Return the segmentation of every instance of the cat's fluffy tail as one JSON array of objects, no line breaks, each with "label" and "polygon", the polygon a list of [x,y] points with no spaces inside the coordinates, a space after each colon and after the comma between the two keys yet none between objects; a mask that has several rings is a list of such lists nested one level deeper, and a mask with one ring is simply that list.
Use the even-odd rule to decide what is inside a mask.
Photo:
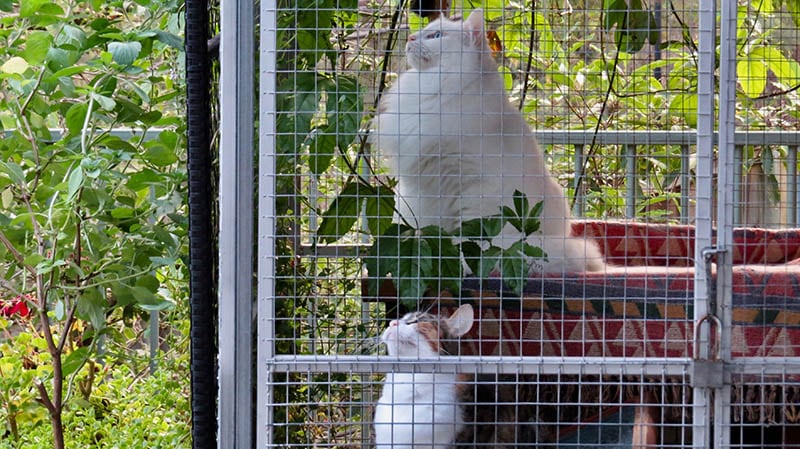
[{"label": "cat's fluffy tail", "polygon": [[587,272],[605,271],[606,266],[602,254],[596,242],[580,237],[554,237],[538,235],[530,238],[528,243],[542,248],[547,255],[547,260],[531,260],[531,272],[552,273]]}]

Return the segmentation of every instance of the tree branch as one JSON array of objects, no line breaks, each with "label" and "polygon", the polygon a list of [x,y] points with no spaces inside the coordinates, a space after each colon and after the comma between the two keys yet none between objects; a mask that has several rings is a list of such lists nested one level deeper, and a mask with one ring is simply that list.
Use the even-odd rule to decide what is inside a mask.
[{"label": "tree branch", "polygon": [[22,255],[14,246],[0,229],[0,241],[12,255],[13,257],[21,267],[27,271],[32,275],[36,275],[36,269],[25,263],[24,258]]}]

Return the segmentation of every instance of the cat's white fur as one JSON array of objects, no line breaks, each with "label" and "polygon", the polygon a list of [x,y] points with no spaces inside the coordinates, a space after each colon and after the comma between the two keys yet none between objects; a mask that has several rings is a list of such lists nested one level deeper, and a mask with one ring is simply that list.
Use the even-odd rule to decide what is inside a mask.
[{"label": "cat's white fur", "polygon": [[[530,243],[544,249],[549,258],[537,270],[547,272],[598,271],[604,268],[601,254],[594,243],[571,236],[570,213],[563,190],[550,174],[532,131],[522,115],[507,99],[503,79],[493,58],[485,36],[482,10],[474,10],[464,22],[440,18],[409,38],[405,49],[410,69],[402,73],[382,98],[373,139],[388,162],[389,175],[397,177],[397,209],[402,218],[416,227],[435,225],[451,231],[467,220],[497,214],[501,205],[512,206],[513,192],[518,189],[526,194],[531,205],[544,199],[540,233],[528,239]],[[493,244],[507,248],[521,237],[519,233],[508,224]]]},{"label": "cat's white fur", "polygon": [[[443,373],[387,373],[381,396],[375,408],[374,425],[376,449],[444,449],[450,446],[464,426],[462,413],[457,394],[457,379],[455,374]],[[427,341],[424,335],[417,331],[416,323],[407,323],[407,316],[400,320],[393,320],[380,338],[387,347],[389,355],[398,357],[429,358],[438,356],[434,342]],[[473,323],[473,309],[465,303],[451,317],[444,319],[453,337],[460,337],[469,331]]]}]

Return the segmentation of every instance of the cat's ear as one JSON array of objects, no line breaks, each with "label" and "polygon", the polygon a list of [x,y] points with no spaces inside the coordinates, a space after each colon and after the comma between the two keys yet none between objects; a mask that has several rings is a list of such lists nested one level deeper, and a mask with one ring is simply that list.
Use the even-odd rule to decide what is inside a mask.
[{"label": "cat's ear", "polygon": [[448,328],[453,335],[453,336],[458,337],[465,335],[472,327],[474,319],[474,314],[472,306],[468,304],[463,304],[448,318],[446,320]]},{"label": "cat's ear", "polygon": [[472,11],[468,18],[463,21],[463,28],[476,43],[480,43],[485,40],[484,25],[484,18],[482,9],[479,8]]}]

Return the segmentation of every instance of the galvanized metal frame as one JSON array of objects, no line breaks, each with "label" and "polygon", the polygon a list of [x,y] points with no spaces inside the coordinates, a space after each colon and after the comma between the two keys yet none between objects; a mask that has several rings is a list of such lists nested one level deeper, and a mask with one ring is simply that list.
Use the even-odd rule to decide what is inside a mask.
[{"label": "galvanized metal frame", "polygon": [[277,0],[262,0],[260,4],[260,37],[259,98],[258,187],[258,242],[257,277],[258,281],[257,296],[258,300],[257,309],[258,323],[257,328],[256,407],[256,447],[265,448],[272,442],[273,405],[272,376],[274,371],[275,341],[275,278],[276,206],[275,202],[276,188],[276,129],[277,13]]},{"label": "galvanized metal frame", "polygon": [[[736,181],[741,175],[741,160],[737,155],[735,136],[736,124],[736,81],[737,25],[738,2],[726,2],[722,1],[720,13],[719,87],[718,151],[717,226],[717,274],[716,282],[717,302],[716,310],[709,310],[718,317],[721,327],[717,344],[719,353],[717,356],[722,363],[731,362],[732,296],[732,263],[733,229],[738,211]],[[731,423],[730,405],[731,401],[731,390],[730,377],[723,372],[723,382],[721,388],[714,389],[714,438],[713,447],[721,448],[730,446],[730,432],[727,431]]]},{"label": "galvanized metal frame", "polygon": [[[704,251],[712,246],[712,217],[714,157],[716,116],[714,107],[706,107],[715,103],[716,36],[716,0],[699,0],[698,82],[697,155],[696,185],[695,248],[694,310],[696,322],[709,312],[709,286],[712,280],[707,278],[707,272],[704,262]],[[704,388],[693,388],[693,447],[698,448],[710,447],[711,431],[709,413],[713,392]],[[708,332],[700,336],[708,339]]]},{"label": "galvanized metal frame", "polygon": [[219,357],[218,448],[223,449],[248,449],[252,447],[252,413],[253,407],[252,382],[253,354],[252,350],[253,286],[252,282],[254,237],[253,232],[253,185],[255,138],[254,104],[253,95],[255,91],[255,7],[253,2],[234,0],[222,0],[221,4],[220,85],[220,171],[219,292]]},{"label": "galvanized metal frame", "polygon": [[[375,373],[389,370],[447,372],[455,370],[489,373],[588,374],[619,373],[690,377],[694,361],[682,358],[461,357],[407,362],[387,357],[347,356],[276,356],[274,351],[275,249],[275,193],[276,33],[277,1],[262,0],[260,15],[258,218],[258,299],[257,396],[254,403],[250,395],[250,323],[252,318],[250,278],[252,263],[252,221],[240,210],[252,210],[252,164],[253,96],[254,50],[251,36],[238,30],[254,29],[252,4],[230,0],[223,0],[223,29],[236,29],[236,33],[223,33],[222,48],[222,181],[220,255],[221,305],[234,298],[235,307],[220,307],[220,448],[251,447],[250,404],[257,404],[256,447],[268,447],[272,444],[273,373],[313,371]],[[721,358],[726,374],[780,374],[800,372],[800,358],[764,358],[730,359],[731,294],[731,262],[724,252],[732,243],[732,229],[735,224],[736,142],[754,138],[736,135],[734,124],[735,88],[736,2],[723,2],[719,12],[715,0],[699,0],[698,124],[696,133],[653,132],[640,143],[680,145],[688,151],[690,145],[697,144],[695,239],[695,319],[699,320],[711,312],[722,321]],[[693,443],[694,448],[727,447],[730,442],[725,427],[730,424],[730,384],[719,388],[694,388]],[[720,159],[717,228],[717,281],[707,278],[703,255],[712,246],[714,151],[718,144]],[[719,122],[714,114],[715,85],[717,13],[721,13]],[[765,132],[765,143],[790,145],[789,160],[796,163],[798,137]],[[576,145],[576,165],[581,161],[580,142],[574,131],[565,137],[554,131],[539,136],[543,144],[557,143],[561,137]],[[629,132],[618,138],[607,132],[598,137],[599,143],[633,145]],[[789,197],[797,199],[796,167],[791,168]],[[335,255],[355,255],[353,248],[342,248]],[[710,332],[703,332],[700,343],[709,343]],[[796,206],[790,211],[795,221],[800,214]],[[716,417],[712,424],[711,406]]]}]

